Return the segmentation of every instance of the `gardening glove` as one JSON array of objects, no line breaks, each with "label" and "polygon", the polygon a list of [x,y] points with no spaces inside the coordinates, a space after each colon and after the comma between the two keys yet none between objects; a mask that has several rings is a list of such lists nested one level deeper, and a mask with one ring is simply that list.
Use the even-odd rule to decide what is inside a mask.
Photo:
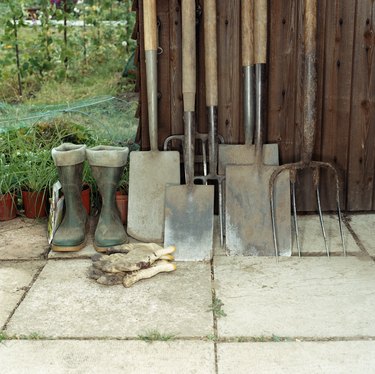
[{"label": "gardening glove", "polygon": [[176,265],[166,260],[158,260],[152,264],[151,267],[131,272],[126,272],[108,273],[96,268],[93,265],[90,270],[89,277],[96,280],[98,284],[107,285],[114,285],[123,284],[127,288],[131,286],[140,280],[150,278],[162,272],[170,272],[176,270]]},{"label": "gardening glove", "polygon": [[153,243],[148,244],[140,243],[132,243],[120,246],[125,253],[116,253],[109,255],[103,255],[98,258],[94,258],[93,267],[107,273],[131,272],[142,269],[149,268],[157,259],[173,260],[173,256],[170,255],[176,250],[175,246],[170,246],[165,248]]},{"label": "gardening glove", "polygon": [[149,268],[139,270],[134,272],[126,273],[122,280],[122,284],[127,288],[131,287],[132,285],[140,280],[150,278],[162,272],[170,272],[176,270],[176,265],[166,260],[158,260],[152,264]]}]

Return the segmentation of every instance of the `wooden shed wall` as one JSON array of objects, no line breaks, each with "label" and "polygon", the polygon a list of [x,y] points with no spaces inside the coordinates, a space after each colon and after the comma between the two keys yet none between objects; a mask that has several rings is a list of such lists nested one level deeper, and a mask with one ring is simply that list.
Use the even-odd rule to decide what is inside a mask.
[{"label": "wooden shed wall", "polygon": [[[318,0],[318,119],[314,159],[333,162],[341,170],[344,183],[342,196],[344,209],[351,211],[375,210],[375,0]],[[266,142],[279,144],[281,163],[300,160],[302,120],[303,22],[304,0],[269,0],[268,77],[268,104]],[[240,0],[217,0],[217,10],[219,93],[218,123],[219,131],[227,143],[243,143],[240,29]],[[159,44],[162,50],[158,62],[159,120],[159,145],[169,135],[183,133],[181,79],[181,0],[159,0],[157,6],[159,25]],[[138,87],[140,94],[140,127],[139,136],[143,150],[148,148],[148,124],[142,24],[142,0],[136,0],[134,5],[138,18],[137,26],[139,74]],[[204,47],[202,17],[198,10],[197,35],[198,48],[197,107],[197,128],[202,132],[207,132],[206,123],[204,76]],[[311,180],[309,176],[300,176],[298,190],[299,209],[307,211],[315,209]],[[335,208],[334,183],[329,175],[323,174],[321,184],[324,210],[330,210]],[[198,9],[202,9],[203,0],[197,0]]]}]

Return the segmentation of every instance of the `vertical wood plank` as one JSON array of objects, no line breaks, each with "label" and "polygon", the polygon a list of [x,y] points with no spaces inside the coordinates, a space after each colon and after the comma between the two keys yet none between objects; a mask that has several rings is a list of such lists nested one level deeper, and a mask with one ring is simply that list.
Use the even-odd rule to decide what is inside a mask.
[{"label": "vertical wood plank", "polygon": [[269,37],[269,57],[268,80],[268,130],[267,134],[268,142],[273,143],[277,142],[279,145],[280,159],[281,163],[293,162],[295,158],[294,152],[295,110],[297,59],[297,30],[298,26],[297,11],[297,2],[290,0],[285,0],[281,1],[272,1],[270,10]]},{"label": "vertical wood plank", "polygon": [[241,21],[240,13],[241,5],[239,0],[233,0],[229,1],[216,1],[218,19],[217,23],[218,35],[218,91],[219,96],[218,115],[218,133],[225,137],[226,143],[239,143],[240,131],[243,127],[241,122],[242,104],[241,96],[242,91],[240,82],[242,74],[240,55],[240,30],[240,19]]},{"label": "vertical wood plank", "polygon": [[171,92],[170,90],[171,86],[170,63],[170,16],[168,2],[166,1],[158,2],[158,19],[159,23],[158,32],[160,50],[158,56],[158,92],[159,96],[158,105],[158,131],[159,147],[161,147],[165,139],[172,133],[171,118]]},{"label": "vertical wood plank", "polygon": [[375,38],[374,34],[375,30],[375,0],[369,0],[365,1],[357,0],[356,26],[353,74],[353,83],[351,113],[350,149],[348,183],[348,208],[350,211],[359,210],[369,210],[374,209],[374,180],[375,158]]},{"label": "vertical wood plank", "polygon": [[181,2],[180,0],[169,0],[170,26],[170,38],[169,36],[170,44],[170,99],[171,121],[171,134],[183,134],[183,116],[182,93],[182,47]]},{"label": "vertical wood plank", "polygon": [[[324,125],[322,133],[321,146],[321,158],[336,165],[342,173],[344,180],[346,177],[346,168],[348,159],[350,121],[351,75],[352,71],[353,49],[355,18],[354,16],[356,7],[354,2],[338,0],[327,1],[326,16],[328,20],[325,32],[321,39],[325,38],[325,50],[326,50],[323,68],[325,80],[324,82],[323,109],[322,121]],[[336,210],[335,182],[332,173],[322,173],[321,193],[323,208],[326,210]]]}]

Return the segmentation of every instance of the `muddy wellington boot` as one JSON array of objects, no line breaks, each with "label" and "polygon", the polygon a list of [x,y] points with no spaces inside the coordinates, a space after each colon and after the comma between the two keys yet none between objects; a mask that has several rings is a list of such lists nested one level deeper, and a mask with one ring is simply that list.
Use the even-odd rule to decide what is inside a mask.
[{"label": "muddy wellington boot", "polygon": [[86,156],[92,171],[93,176],[97,182],[98,188],[102,198],[102,205],[98,223],[95,233],[94,244],[94,248],[99,252],[105,252],[110,247],[123,244],[128,242],[128,238],[121,220],[119,211],[116,204],[115,193],[126,164],[129,151],[127,147],[101,146],[86,149]]},{"label": "muddy wellington boot", "polygon": [[64,143],[58,147],[52,149],[52,156],[58,171],[59,179],[62,186],[62,190],[64,194],[65,212],[63,219],[54,236],[52,243],[52,250],[59,252],[69,252],[81,250],[85,246],[85,242],[87,219],[87,213],[82,203],[81,196],[83,163],[86,158],[86,145],[77,145],[69,143]]}]

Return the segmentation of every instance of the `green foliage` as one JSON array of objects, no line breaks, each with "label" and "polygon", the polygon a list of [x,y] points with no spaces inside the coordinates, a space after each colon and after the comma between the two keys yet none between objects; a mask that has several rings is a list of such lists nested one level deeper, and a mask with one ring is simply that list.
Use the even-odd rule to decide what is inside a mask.
[{"label": "green foliage", "polygon": [[[135,41],[131,40],[131,36],[135,21],[135,15],[131,11],[131,0],[121,1],[98,1],[86,2],[70,6],[65,11],[64,7],[58,9],[50,4],[50,0],[36,0],[32,3],[39,7],[37,25],[26,24],[27,15],[25,11],[25,5],[24,1],[7,0],[1,16],[4,22],[0,22],[3,28],[0,32],[0,91],[5,94],[2,100],[13,101],[19,101],[34,95],[49,80],[61,82],[68,80],[74,82],[103,70],[107,77],[121,73],[125,65],[135,48]],[[11,89],[17,86],[17,90]]]},{"label": "green foliage", "polygon": [[221,300],[216,297],[215,297],[212,304],[211,305],[210,304],[209,311],[212,311],[215,317],[218,318],[224,317],[227,316],[227,315],[222,308],[224,305]]},{"label": "green foliage", "polygon": [[156,330],[149,330],[151,331],[147,331],[146,334],[142,335],[138,335],[138,338],[143,341],[147,342],[160,341],[169,341],[174,339],[175,335],[171,334],[163,334]]}]

